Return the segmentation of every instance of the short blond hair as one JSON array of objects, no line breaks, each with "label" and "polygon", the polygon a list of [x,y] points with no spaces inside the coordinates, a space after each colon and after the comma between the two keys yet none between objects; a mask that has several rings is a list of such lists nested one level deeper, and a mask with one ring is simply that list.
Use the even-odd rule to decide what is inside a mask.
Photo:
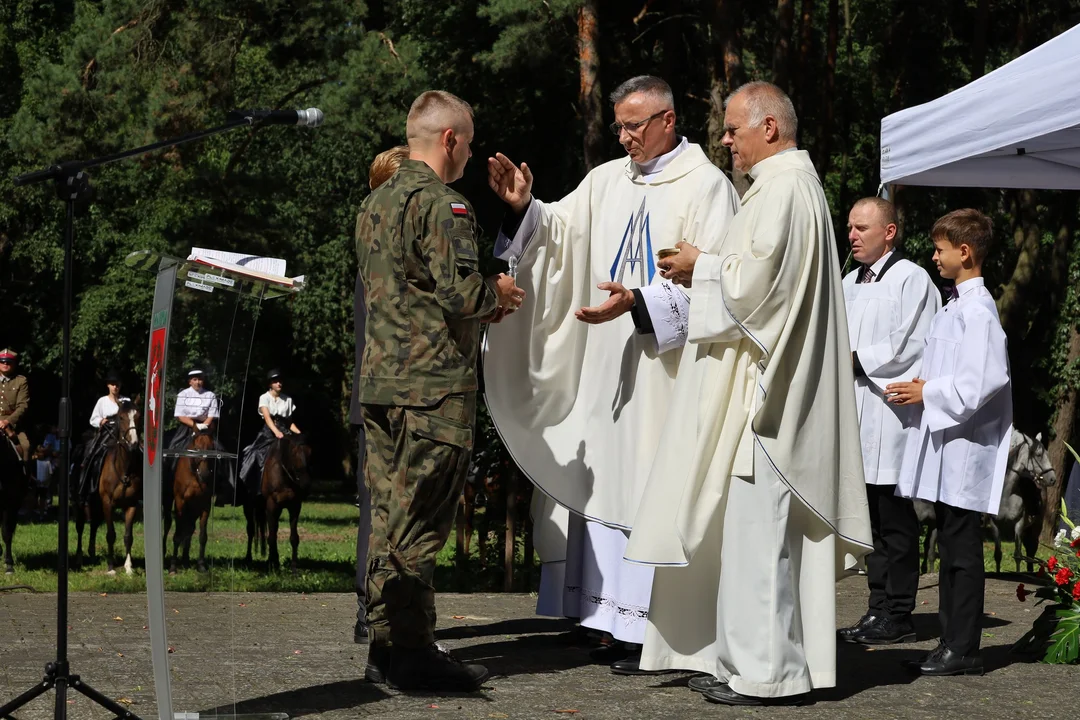
[{"label": "short blond hair", "polygon": [[474,114],[471,106],[460,98],[446,91],[433,90],[424,92],[415,99],[408,114],[406,126],[406,136],[411,148],[418,141],[425,141],[442,133],[447,129],[453,129],[456,133],[464,130],[466,118],[471,121]]},{"label": "short blond hair", "polygon": [[396,172],[402,161],[409,158],[409,149],[407,145],[399,145],[378,154],[373,161],[369,170],[369,189],[374,190],[392,177]]}]

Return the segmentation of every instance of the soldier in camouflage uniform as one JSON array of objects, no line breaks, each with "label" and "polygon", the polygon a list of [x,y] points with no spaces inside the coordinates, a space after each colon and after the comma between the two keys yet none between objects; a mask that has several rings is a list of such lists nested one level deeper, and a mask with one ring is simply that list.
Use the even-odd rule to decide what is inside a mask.
[{"label": "soldier in camouflage uniform", "polygon": [[12,436],[19,448],[24,462],[30,462],[30,444],[25,432],[20,432],[20,420],[29,407],[29,387],[25,377],[16,373],[17,353],[6,348],[0,351],[0,432]]},{"label": "soldier in camouflage uniform", "polygon": [[478,272],[477,227],[471,204],[445,184],[459,178],[471,153],[472,113],[468,105],[451,94],[432,90],[419,96],[410,110],[407,127],[411,159],[404,160],[392,178],[372,192],[363,205],[357,221],[356,236],[360,275],[366,292],[367,318],[358,393],[366,436],[365,479],[371,495],[372,536],[369,549],[367,618],[371,645],[365,678],[401,689],[474,691],[489,676],[485,667],[460,663],[434,645],[435,610],[433,580],[437,554],[448,538],[465,479],[472,448],[477,382],[476,367],[481,321],[496,321],[519,304],[524,294],[507,275],[485,278]]}]

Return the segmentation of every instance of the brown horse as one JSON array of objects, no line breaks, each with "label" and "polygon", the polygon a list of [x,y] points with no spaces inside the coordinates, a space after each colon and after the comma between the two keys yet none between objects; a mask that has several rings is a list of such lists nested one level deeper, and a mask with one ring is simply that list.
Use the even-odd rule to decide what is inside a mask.
[{"label": "brown horse", "polygon": [[261,496],[246,496],[244,508],[247,519],[248,545],[246,560],[251,563],[253,542],[258,542],[265,549],[269,538],[268,569],[281,569],[277,543],[278,526],[283,510],[289,510],[290,540],[292,550],[291,571],[296,575],[299,539],[298,524],[302,504],[310,489],[311,482],[308,467],[311,451],[302,434],[285,433],[284,437],[274,442],[267,456],[261,479]]},{"label": "brown horse", "polygon": [[[183,544],[184,564],[190,565],[190,548],[197,521],[200,525],[198,567],[199,572],[205,572],[205,549],[207,541],[207,524],[212,502],[214,479],[214,461],[205,457],[181,457],[177,461],[172,484],[172,495],[176,524],[174,535],[174,550],[169,573],[176,574],[180,544]],[[207,452],[215,449],[213,437],[209,432],[197,430],[186,449]],[[163,513],[165,540],[171,526],[171,518],[167,510]]]},{"label": "brown horse", "polygon": [[5,574],[14,574],[14,561],[11,547],[19,512],[29,481],[25,464],[22,460],[16,439],[5,432],[0,432],[0,537],[2,537],[5,567]]},{"label": "brown horse", "polygon": [[105,454],[98,486],[98,494],[102,514],[107,524],[107,574],[115,574],[114,561],[114,550],[116,535],[114,524],[113,510],[118,508],[123,511],[125,530],[124,536],[125,554],[124,570],[128,575],[132,575],[132,561],[133,527],[139,503],[142,497],[142,460],[138,429],[140,398],[122,403],[117,418],[117,444]]}]

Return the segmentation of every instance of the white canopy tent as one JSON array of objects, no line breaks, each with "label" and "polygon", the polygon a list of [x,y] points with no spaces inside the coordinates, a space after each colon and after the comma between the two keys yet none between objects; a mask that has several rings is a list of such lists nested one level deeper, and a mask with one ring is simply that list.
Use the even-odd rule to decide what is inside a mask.
[{"label": "white canopy tent", "polygon": [[881,184],[957,187],[986,187],[1052,189],[1080,189],[1080,24],[996,70],[936,100],[889,115],[881,121]]}]

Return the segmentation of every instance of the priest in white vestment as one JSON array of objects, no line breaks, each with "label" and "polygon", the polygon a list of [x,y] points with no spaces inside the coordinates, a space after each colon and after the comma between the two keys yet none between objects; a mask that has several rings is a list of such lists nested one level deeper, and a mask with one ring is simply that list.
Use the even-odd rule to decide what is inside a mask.
[{"label": "priest in white vestment", "polygon": [[887,403],[885,386],[919,376],[924,345],[934,315],[940,308],[940,294],[925,269],[905,258],[897,247],[897,213],[891,201],[869,196],[855,203],[848,216],[848,237],[858,268],[844,277],[843,284],[851,345],[864,468],[874,550],[865,560],[870,593],[867,613],[853,626],[838,631],[843,641],[874,645],[916,641],[916,635],[912,619],[919,579],[920,527],[912,501],[895,493],[908,432],[918,421],[917,408]]},{"label": "priest in white vestment", "polygon": [[696,670],[712,676],[692,679],[692,686],[714,702],[737,705],[797,703],[811,690],[836,685],[835,578],[872,549],[847,325],[834,232],[823,189],[807,153],[795,147],[797,119],[789,98],[773,84],[757,82],[741,87],[726,104],[724,144],[731,149],[734,164],[754,178],[718,254],[706,254],[684,245],[678,255],[660,261],[665,277],[690,286],[689,346],[684,350],[660,447],[627,548],[627,559],[657,567],[641,668]]},{"label": "priest in white vestment", "polygon": [[[612,95],[616,122],[611,126],[629,155],[591,170],[575,190],[558,202],[543,202],[531,196],[532,177],[527,165],[516,166],[501,154],[489,160],[489,185],[513,210],[496,247],[497,256],[511,261],[528,299],[508,322],[489,328],[485,353],[486,402],[493,420],[515,462],[544,494],[586,521],[567,522],[565,514],[546,527],[568,527],[565,563],[548,549],[537,610],[579,618],[583,626],[608,633],[626,644],[643,642],[653,570],[623,561],[627,536],[656,451],[687,331],[687,297],[682,289],[658,276],[657,253],[682,241],[714,253],[738,208],[738,197],[726,176],[708,160],[701,148],[676,134],[671,88],[661,79],[645,75],[625,82]],[[626,656],[611,668],[622,674],[637,674],[637,654],[631,646]],[[541,524],[537,546],[546,547]]]}]

